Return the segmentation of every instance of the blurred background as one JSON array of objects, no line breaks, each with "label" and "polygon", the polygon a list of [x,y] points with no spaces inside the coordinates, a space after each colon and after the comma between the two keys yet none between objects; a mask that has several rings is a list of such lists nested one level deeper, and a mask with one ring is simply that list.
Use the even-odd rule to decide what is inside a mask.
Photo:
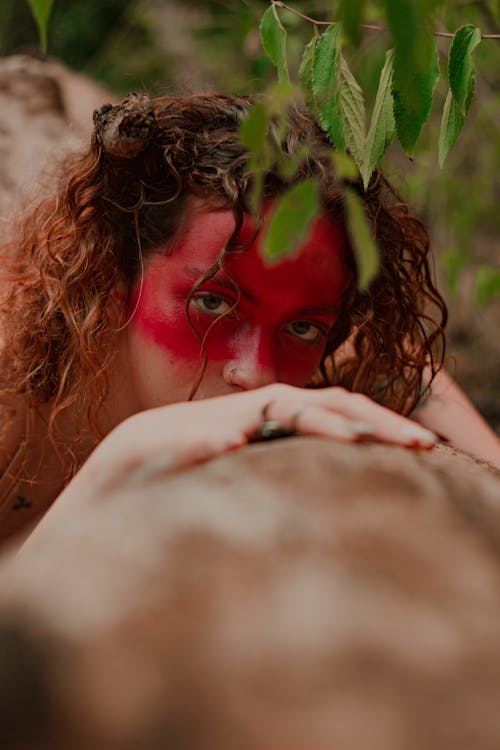
[{"label": "blurred background", "polygon": [[[474,52],[477,74],[477,93],[460,139],[440,171],[437,158],[440,119],[447,88],[445,69],[450,40],[440,39],[442,76],[435,94],[435,109],[422,133],[413,162],[406,157],[399,145],[392,146],[383,164],[385,172],[428,227],[436,261],[436,276],[450,308],[449,342],[446,365],[496,431],[500,434],[500,294],[488,293],[490,269],[500,270],[500,40],[484,40]],[[274,68],[261,51],[258,23],[268,4],[267,0],[113,0],[55,0],[48,32],[49,55],[100,82],[119,95],[132,90],[147,90],[154,95],[215,89],[231,93],[259,92],[275,78]],[[0,0],[0,57],[19,52],[38,54],[38,34],[27,3],[23,0]],[[450,0],[438,19],[437,28],[453,31],[465,23],[477,24],[484,33],[500,33],[500,2],[496,0]],[[388,41],[383,32],[366,31],[360,48],[345,53],[367,96],[367,109],[371,110]],[[283,10],[279,12],[288,32],[288,53],[291,70],[296,72],[304,45],[312,37],[313,25]],[[336,1],[291,2],[292,6],[320,20],[335,19]],[[367,2],[368,17],[381,21],[375,2]]]}]

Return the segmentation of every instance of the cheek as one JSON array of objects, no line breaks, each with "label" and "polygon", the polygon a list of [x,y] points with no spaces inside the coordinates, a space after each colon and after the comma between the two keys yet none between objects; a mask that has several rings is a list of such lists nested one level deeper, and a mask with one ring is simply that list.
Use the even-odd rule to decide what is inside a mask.
[{"label": "cheek", "polygon": [[190,361],[199,358],[199,344],[197,340],[186,321],[164,321],[161,316],[151,315],[145,315],[137,320],[136,331],[143,340],[148,343],[152,343],[166,353],[179,360]]},{"label": "cheek", "polygon": [[168,294],[161,294],[155,286],[154,278],[150,274],[145,277],[139,300],[137,298],[138,290],[134,290],[129,307],[128,314],[133,316],[130,327],[135,339],[141,341],[145,344],[152,344],[177,358],[186,359],[191,359],[196,356],[196,337],[190,329],[186,316],[181,307],[174,306],[170,300]]},{"label": "cheek", "polygon": [[211,320],[198,320],[196,315],[193,316],[194,331],[187,317],[185,309],[182,303],[177,307],[160,305],[157,296],[149,294],[145,288],[131,324],[135,336],[140,338],[144,343],[153,344],[177,361],[198,365],[201,360],[202,347],[201,342],[208,332],[208,336],[205,345],[209,359],[223,360],[231,356],[231,336],[223,333],[218,323],[209,331]]},{"label": "cheek", "polygon": [[175,295],[157,291],[151,279],[145,279],[139,304],[136,298],[131,300],[128,312],[130,316],[135,311],[130,327],[137,351],[146,357],[150,346],[163,353],[170,367],[175,363],[192,368],[198,367],[203,359],[201,341],[204,340],[208,359],[212,362],[224,362],[242,354],[253,359],[256,367],[273,368],[280,382],[299,386],[307,384],[320,363],[325,344],[312,347],[276,331],[268,336],[262,346],[256,346],[251,334],[251,329],[241,325],[240,321],[225,320],[215,321],[211,318],[193,313],[192,322],[200,338],[196,334],[187,318],[184,301],[175,299]]},{"label": "cheek", "polygon": [[276,373],[278,381],[287,384],[297,386],[304,386],[308,384],[319,366],[324,352],[324,343],[313,347],[306,346],[300,342],[286,341],[281,343],[276,356]]}]

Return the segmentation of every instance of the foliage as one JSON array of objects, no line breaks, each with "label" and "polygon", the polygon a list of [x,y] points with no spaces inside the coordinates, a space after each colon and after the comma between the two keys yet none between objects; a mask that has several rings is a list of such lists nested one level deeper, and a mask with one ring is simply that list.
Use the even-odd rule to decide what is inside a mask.
[{"label": "foliage", "polygon": [[500,295],[500,270],[494,269],[488,266],[480,266],[477,273],[475,290],[476,296],[476,301],[478,305],[484,305],[491,299],[496,296]]},{"label": "foliage", "polygon": [[[430,0],[295,0],[293,7],[321,21],[314,29],[312,24],[276,3],[283,41],[280,64],[296,88],[303,88],[305,98],[311,97],[318,43],[329,19],[337,20],[337,57],[339,81],[344,80],[344,98],[336,88],[325,126],[355,159],[365,186],[381,160],[393,180],[405,171],[404,193],[425,219],[442,251],[443,265],[450,282],[459,292],[463,269],[476,266],[477,287],[485,286],[481,269],[499,261],[494,242],[500,231],[499,215],[490,209],[500,199],[497,175],[500,169],[500,145],[498,141],[498,42],[479,42],[481,31],[500,33],[500,7],[497,0],[468,2]],[[269,0],[178,0],[88,0],[84,3],[55,0],[50,21],[49,47],[51,54],[109,84],[117,93],[145,87],[153,91],[174,90],[183,84],[183,71],[191,63],[200,74],[188,86],[216,88],[233,92],[261,91],[272,79],[273,62],[258,42],[259,19],[270,6]],[[30,19],[28,1],[2,0],[0,7],[0,54],[35,46],[35,26]],[[181,30],[168,28],[161,43],[158,10],[165,6],[182,6],[191,40],[183,52],[177,43]],[[441,75],[434,86],[436,71],[432,30],[458,30],[454,41],[438,39]],[[396,146],[400,142],[415,159],[404,163],[404,152]],[[361,25],[386,26],[386,32],[366,29]],[[261,130],[268,114],[261,112]],[[250,149],[258,161],[256,144]],[[410,111],[409,128],[403,124]],[[361,117],[361,100],[367,117]],[[491,295],[477,297],[487,302]]]},{"label": "foliage", "polygon": [[[102,82],[119,94],[148,87],[152,90],[165,78],[165,72],[170,66],[170,60],[155,41],[155,24],[149,0],[87,0],[81,3],[70,0],[53,0],[47,37],[49,54],[63,61],[72,68],[83,71],[93,78]],[[0,55],[22,52],[38,54],[38,43],[40,39],[35,21],[31,14],[30,0],[0,0]]]},{"label": "foliage", "polygon": [[439,161],[441,168],[449,151],[455,143],[462,128],[471,104],[475,88],[475,73],[472,61],[472,53],[481,40],[481,34],[478,28],[467,24],[457,31],[453,39],[450,49],[448,68],[449,90],[444,107],[439,142]]},{"label": "foliage", "polygon": [[277,69],[279,82],[283,84],[289,82],[289,75],[286,57],[286,32],[281,22],[275,5],[272,5],[263,16],[260,27],[262,42],[265,51]]},{"label": "foliage", "polygon": [[394,66],[392,92],[394,103],[394,112],[397,135],[407,154],[412,157],[422,127],[429,115],[431,109],[433,92],[439,76],[439,66],[436,46],[430,25],[430,16],[443,0],[427,0],[419,5],[413,0],[384,0],[384,8],[387,21],[394,45]]},{"label": "foliage", "polygon": [[44,54],[47,52],[47,34],[48,24],[53,3],[53,0],[29,0],[30,7],[38,29],[41,49]]},{"label": "foliage", "polygon": [[355,252],[358,271],[358,282],[361,289],[366,288],[375,275],[379,266],[378,250],[363,212],[363,207],[359,198],[352,190],[345,189],[345,197],[347,213],[347,226]]},{"label": "foliage", "polygon": [[[287,60],[287,33],[278,11],[297,14],[314,27],[314,35],[304,47],[297,75],[303,97],[338,152],[349,154],[357,166],[365,188],[395,136],[409,157],[413,156],[423,128],[431,113],[435,90],[441,75],[438,50],[434,26],[436,14],[444,0],[380,0],[391,42],[379,79],[369,126],[366,130],[365,95],[342,50],[347,43],[359,46],[366,2],[339,3],[339,22],[316,21],[282,2],[271,0],[260,25],[263,48],[278,71],[280,84],[290,86],[290,67]],[[448,67],[449,90],[443,105],[439,138],[439,163],[441,167],[460,134],[471,105],[475,89],[475,73],[472,54],[482,40],[481,30],[473,24],[467,24],[447,36],[453,37],[449,50]],[[363,286],[367,286],[377,269],[370,234],[354,195],[346,191],[346,206],[351,237],[357,257]],[[486,283],[484,272],[478,276],[478,300],[488,299],[497,289],[495,273]],[[287,232],[291,239],[287,251],[294,252],[293,233]],[[254,162],[259,160],[257,147],[250,149]],[[318,28],[320,23],[327,27],[321,34]]]},{"label": "foliage", "polygon": [[395,130],[395,122],[393,109],[392,90],[393,63],[394,55],[393,50],[389,50],[386,54],[385,62],[380,75],[380,80],[373,109],[370,125],[366,138],[366,144],[360,169],[365,189],[367,188],[372,174],[377,165],[381,161],[393,138]]},{"label": "foliage", "polygon": [[298,183],[292,187],[274,209],[264,237],[264,242],[266,257],[271,261],[278,260],[284,255],[288,253],[289,248],[297,245],[306,238],[310,226],[318,210],[318,185],[316,180],[310,179]]}]

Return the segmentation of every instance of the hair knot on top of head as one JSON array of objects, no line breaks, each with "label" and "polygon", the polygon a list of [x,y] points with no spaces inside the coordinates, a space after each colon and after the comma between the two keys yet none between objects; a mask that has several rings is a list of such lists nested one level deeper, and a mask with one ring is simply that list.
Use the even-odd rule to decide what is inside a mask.
[{"label": "hair knot on top of head", "polygon": [[107,154],[113,157],[125,159],[131,159],[139,155],[149,144],[157,128],[157,124],[151,101],[147,95],[132,93],[126,97],[121,104],[114,106],[107,104],[94,112],[93,117],[96,138]]}]

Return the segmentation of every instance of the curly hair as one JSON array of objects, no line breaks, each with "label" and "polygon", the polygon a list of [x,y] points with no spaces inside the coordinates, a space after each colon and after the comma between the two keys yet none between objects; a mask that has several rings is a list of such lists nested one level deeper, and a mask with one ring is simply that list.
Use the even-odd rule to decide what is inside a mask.
[{"label": "curly hair", "polygon": [[[251,98],[209,94],[183,97],[160,97],[150,103],[154,126],[143,147],[133,154],[107,149],[96,133],[87,151],[69,159],[63,166],[56,195],[44,199],[26,218],[12,241],[3,249],[4,267],[2,274],[9,290],[2,309],[3,348],[0,376],[0,399],[21,393],[31,407],[50,403],[49,435],[57,449],[54,421],[59,412],[78,402],[95,434],[99,435],[99,414],[109,388],[107,374],[119,329],[110,324],[111,291],[120,281],[130,286],[141,272],[141,264],[155,249],[170,252],[194,198],[200,200],[208,207],[233,209],[236,230],[225,249],[229,253],[249,206],[253,180],[247,151],[240,141],[239,126],[255,100]],[[380,250],[380,270],[367,291],[358,290],[355,282],[345,295],[339,317],[329,336],[320,369],[311,386],[337,385],[363,393],[401,413],[411,413],[429,382],[424,383],[423,370],[429,367],[433,376],[441,366],[444,353],[445,304],[430,278],[428,236],[422,224],[413,215],[378,171],[365,192],[357,181],[351,184],[361,197]],[[282,155],[293,155],[308,147],[293,176],[284,176],[277,166],[268,169],[264,177],[263,198],[272,199],[301,179],[319,177],[322,209],[341,226],[354,279],[357,269],[346,226],[343,193],[332,166],[331,146],[309,112],[291,107],[285,135],[270,132]],[[335,351],[349,338],[349,354],[340,362],[335,360]],[[96,124],[115,110],[108,106],[96,114]]]}]

